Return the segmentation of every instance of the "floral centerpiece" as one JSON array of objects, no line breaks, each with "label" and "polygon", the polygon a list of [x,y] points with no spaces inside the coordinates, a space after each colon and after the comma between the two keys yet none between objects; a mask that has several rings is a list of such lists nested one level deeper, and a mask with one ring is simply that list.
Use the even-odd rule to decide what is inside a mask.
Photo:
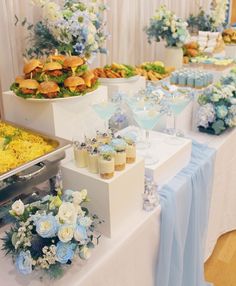
[{"label": "floral centerpiece", "polygon": [[227,129],[236,126],[236,75],[231,74],[231,75],[222,78],[220,83],[216,84],[212,87],[208,89],[199,97],[198,101],[200,105],[197,115],[197,124],[200,131],[203,132],[219,135]]},{"label": "floral centerpiece", "polygon": [[150,25],[145,29],[148,36],[149,43],[153,38],[156,42],[160,42],[161,39],[165,41],[167,47],[182,47],[187,40],[189,35],[187,28],[187,22],[179,18],[164,5],[162,5],[156,12],[154,16],[150,19]]},{"label": "floral centerpiece", "polygon": [[194,30],[203,31],[211,31],[209,32],[221,31],[226,25],[226,20],[227,22],[226,16],[228,8],[228,0],[214,0],[211,2],[211,6],[210,13],[206,13],[201,6],[200,8],[199,6],[199,13],[196,15],[191,14],[187,20],[189,26],[191,31],[193,32]]},{"label": "floral centerpiece", "polygon": [[105,42],[108,35],[105,28],[106,27],[106,23],[104,19],[104,14],[106,7],[101,0],[97,0],[89,1],[86,5],[83,1],[67,0],[63,0],[64,4],[61,6],[53,1],[47,0],[32,0],[32,3],[42,9],[42,19],[34,25],[29,23],[28,23],[26,19],[21,23],[30,31],[29,40],[30,48],[26,50],[26,55],[30,57],[46,55],[50,54],[52,51],[57,50],[61,53],[68,53],[73,55],[77,55],[85,57],[89,57],[94,54],[99,53],[106,53],[106,49],[104,47]]},{"label": "floral centerpiece", "polygon": [[94,234],[95,225],[99,222],[96,216],[90,217],[87,209],[81,206],[87,199],[87,190],[76,191],[66,190],[63,196],[59,195],[55,196],[49,195],[38,201],[26,205],[20,200],[14,202],[10,211],[10,215],[14,217],[15,223],[3,239],[3,249],[7,254],[11,254],[15,263],[17,270],[23,274],[29,274],[34,270],[44,270],[53,278],[57,278],[61,276],[65,265],[70,265],[75,258],[87,259],[91,256],[90,249],[94,247],[98,239]]},{"label": "floral centerpiece", "polygon": [[166,48],[165,63],[168,66],[173,66],[176,68],[181,68],[183,61],[183,53],[182,49],[183,45],[188,41],[189,35],[187,28],[187,22],[179,18],[164,5],[162,5],[156,12],[154,16],[150,20],[149,26],[145,28],[146,34],[147,34],[149,43],[153,40],[157,42],[164,40],[166,44]]}]

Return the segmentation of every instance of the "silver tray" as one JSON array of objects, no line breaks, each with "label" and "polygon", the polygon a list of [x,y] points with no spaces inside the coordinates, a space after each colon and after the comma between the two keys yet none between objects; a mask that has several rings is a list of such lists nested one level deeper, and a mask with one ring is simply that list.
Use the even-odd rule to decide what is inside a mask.
[{"label": "silver tray", "polygon": [[56,156],[57,155],[70,147],[71,147],[71,142],[68,140],[64,139],[54,136],[39,132],[35,130],[26,128],[22,126],[8,121],[2,120],[0,120],[2,122],[17,128],[21,129],[30,133],[33,134],[40,136],[50,144],[56,145],[55,146],[55,148],[51,151],[35,159],[25,163],[19,166],[4,173],[0,173],[0,181],[8,178],[18,173],[23,171],[32,166],[45,160],[49,160]]}]

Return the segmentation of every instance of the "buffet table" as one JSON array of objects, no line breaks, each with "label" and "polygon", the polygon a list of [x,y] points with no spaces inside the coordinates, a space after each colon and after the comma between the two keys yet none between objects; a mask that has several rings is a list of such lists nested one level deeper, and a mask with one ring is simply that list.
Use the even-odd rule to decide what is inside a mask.
[{"label": "buffet table", "polygon": [[[123,228],[118,235],[111,239],[102,237],[99,246],[93,252],[93,254],[89,261],[85,262],[78,261],[69,269],[61,280],[53,282],[45,280],[41,282],[37,279],[31,279],[35,276],[23,277],[17,273],[9,258],[4,257],[2,251],[0,258],[1,269],[0,273],[5,282],[4,286],[8,286],[27,285],[31,286],[48,285],[64,285],[70,280],[70,286],[92,286],[96,285],[111,286],[127,286],[154,286],[160,234],[160,206],[155,211],[148,213],[141,210],[134,219],[126,221]],[[236,229],[235,191],[236,177],[236,154],[232,153],[236,140],[236,130],[231,130],[220,136],[211,136],[199,133],[190,133],[190,137],[211,147],[216,149],[215,167],[214,165],[215,174],[213,182],[213,188],[209,219],[209,223],[205,255],[206,260],[211,253],[219,236],[223,233],[231,230]]]},{"label": "buffet table", "polygon": [[203,143],[217,150],[216,154],[214,175],[212,195],[210,210],[209,222],[206,246],[205,249],[205,261],[210,256],[220,235],[229,231],[236,229],[236,219],[235,221],[236,213],[235,205],[236,197],[235,189],[236,183],[236,155],[233,150],[236,142],[236,129],[229,130],[220,136],[212,136],[200,133],[191,133],[190,136],[199,142]]},{"label": "buffet table", "polygon": [[122,285],[133,286],[154,285],[153,281],[156,269],[156,262],[159,244],[160,212],[160,206],[155,211],[148,213],[141,210],[136,216],[135,220],[127,220],[124,227],[114,239],[102,238],[98,247],[94,250],[91,258],[87,261],[79,261],[72,266],[66,273],[63,278],[58,281],[54,281],[45,279],[41,282],[37,276],[24,276],[17,273],[14,266],[9,258],[4,257],[3,251],[1,252],[0,259],[1,268],[0,273],[5,286],[14,286],[18,285],[31,286],[54,285],[61,286],[68,284],[68,280],[70,286],[93,286],[97,285],[110,286],[118,286]]}]

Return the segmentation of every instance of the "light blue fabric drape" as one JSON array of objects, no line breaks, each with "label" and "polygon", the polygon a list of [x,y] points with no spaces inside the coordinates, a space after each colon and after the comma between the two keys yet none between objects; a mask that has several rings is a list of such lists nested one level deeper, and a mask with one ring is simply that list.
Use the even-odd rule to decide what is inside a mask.
[{"label": "light blue fabric drape", "polygon": [[204,246],[208,221],[208,217],[214,173],[214,166],[215,150],[193,141],[191,161],[188,166],[184,169],[160,190],[161,206],[162,208],[161,215],[160,243],[157,268],[156,286],[201,286],[212,285],[204,281]]}]

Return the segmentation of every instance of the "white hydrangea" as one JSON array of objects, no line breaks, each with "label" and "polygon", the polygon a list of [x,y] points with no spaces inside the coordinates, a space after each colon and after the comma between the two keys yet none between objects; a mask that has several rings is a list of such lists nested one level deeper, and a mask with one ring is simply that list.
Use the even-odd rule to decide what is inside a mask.
[{"label": "white hydrangea", "polygon": [[214,7],[213,7],[211,15],[214,21],[213,25],[214,25],[215,29],[216,28],[220,27],[224,22],[225,24],[226,12],[228,5],[228,0],[214,0]]},{"label": "white hydrangea", "polygon": [[215,109],[213,105],[214,104],[208,103],[199,108],[197,115],[197,125],[200,126],[207,128],[210,125],[208,124],[214,122],[216,113],[215,114]]}]

